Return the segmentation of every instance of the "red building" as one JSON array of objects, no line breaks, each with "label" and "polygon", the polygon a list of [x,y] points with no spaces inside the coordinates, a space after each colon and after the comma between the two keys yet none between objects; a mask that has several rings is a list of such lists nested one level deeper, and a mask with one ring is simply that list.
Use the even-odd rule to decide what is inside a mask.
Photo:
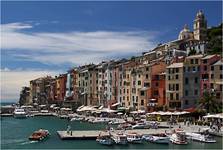
[{"label": "red building", "polygon": [[166,67],[166,63],[164,62],[158,62],[151,65],[151,86],[148,91],[148,95],[149,101],[148,106],[149,111],[153,111],[156,106],[160,107],[165,106],[166,102],[165,91],[165,72],[164,74]]},{"label": "red building", "polygon": [[208,55],[204,57],[203,57],[201,62],[200,69],[200,80],[201,78],[200,85],[200,95],[202,98],[204,91],[209,91],[211,87],[210,84],[211,75],[210,77],[211,68],[211,64],[212,65],[219,60],[220,60],[220,56],[218,55]]},{"label": "red building", "polygon": [[67,75],[65,74],[61,74],[63,75],[58,75],[60,76],[56,77],[56,94],[55,98],[57,99],[54,99],[58,102],[63,102],[64,100],[66,89],[66,85]]}]

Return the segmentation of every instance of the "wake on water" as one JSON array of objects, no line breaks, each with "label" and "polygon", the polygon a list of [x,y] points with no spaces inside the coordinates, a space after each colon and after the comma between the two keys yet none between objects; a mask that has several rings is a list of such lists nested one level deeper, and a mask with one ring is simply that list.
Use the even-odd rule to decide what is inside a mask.
[{"label": "wake on water", "polygon": [[39,141],[26,141],[22,143],[19,145],[24,145],[28,144],[37,143]]}]

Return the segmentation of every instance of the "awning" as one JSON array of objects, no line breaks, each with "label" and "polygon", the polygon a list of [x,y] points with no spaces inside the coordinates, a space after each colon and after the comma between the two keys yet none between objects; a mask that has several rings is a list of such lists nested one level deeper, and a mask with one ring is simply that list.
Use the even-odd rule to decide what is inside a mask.
[{"label": "awning", "polygon": [[219,113],[221,114],[215,114],[203,116],[205,118],[218,118],[223,119],[223,113]]},{"label": "awning", "polygon": [[101,106],[98,108],[99,110],[103,109],[103,106]]},{"label": "awning", "polygon": [[66,111],[71,111],[73,109],[67,108],[62,108],[59,110]]},{"label": "awning", "polygon": [[52,108],[56,106],[56,104],[53,104],[49,107]]},{"label": "awning", "polygon": [[110,106],[114,107],[120,105],[120,103],[116,103]]},{"label": "awning", "polygon": [[144,87],[139,90],[143,91],[148,90],[150,88]]}]

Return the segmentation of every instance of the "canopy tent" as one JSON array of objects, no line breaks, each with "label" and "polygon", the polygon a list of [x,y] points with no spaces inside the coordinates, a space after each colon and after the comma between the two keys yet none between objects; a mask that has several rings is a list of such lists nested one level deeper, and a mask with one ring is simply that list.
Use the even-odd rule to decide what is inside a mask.
[{"label": "canopy tent", "polygon": [[57,105],[55,104],[53,104],[49,107],[52,108],[53,108]]},{"label": "canopy tent", "polygon": [[94,111],[99,110],[95,108],[90,106],[85,106],[81,108],[79,108],[78,107],[77,112],[90,111]]},{"label": "canopy tent", "polygon": [[100,111],[102,112],[113,113],[117,112],[117,110],[112,110],[108,108],[104,108]]},{"label": "canopy tent", "polygon": [[218,118],[223,119],[223,113],[218,113],[220,114],[214,114],[210,115],[210,114],[202,117],[207,118]]},{"label": "canopy tent", "polygon": [[23,108],[33,108],[33,106],[29,105],[25,106],[24,104],[23,106],[20,107]]},{"label": "canopy tent", "polygon": [[168,115],[166,116],[171,115],[181,115],[189,113],[189,112],[184,111],[180,112],[176,111],[175,112],[171,112],[167,111],[167,112],[160,111],[158,112],[147,113],[147,115],[164,115],[162,116]]},{"label": "canopy tent", "polygon": [[67,108],[62,108],[59,110],[64,111],[71,111],[73,109]]},{"label": "canopy tent", "polygon": [[120,103],[116,103],[110,106],[114,107],[120,105]]},{"label": "canopy tent", "polygon": [[134,114],[141,114],[145,113],[145,110],[139,110],[137,111],[132,111],[129,113]]}]

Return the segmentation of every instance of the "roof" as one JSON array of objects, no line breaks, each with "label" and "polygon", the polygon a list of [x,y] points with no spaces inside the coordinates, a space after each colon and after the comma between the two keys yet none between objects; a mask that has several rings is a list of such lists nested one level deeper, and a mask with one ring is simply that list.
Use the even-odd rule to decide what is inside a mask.
[{"label": "roof", "polygon": [[168,68],[178,68],[183,67],[183,63],[174,63],[169,66],[166,67]]},{"label": "roof", "polygon": [[221,60],[218,61],[214,64],[212,65],[223,65],[223,61]]},{"label": "roof", "polygon": [[216,55],[208,55],[202,58],[203,59],[209,59],[215,56]]},{"label": "roof", "polygon": [[192,55],[185,58],[187,59],[196,58],[200,58],[204,56],[200,54],[198,55]]}]

